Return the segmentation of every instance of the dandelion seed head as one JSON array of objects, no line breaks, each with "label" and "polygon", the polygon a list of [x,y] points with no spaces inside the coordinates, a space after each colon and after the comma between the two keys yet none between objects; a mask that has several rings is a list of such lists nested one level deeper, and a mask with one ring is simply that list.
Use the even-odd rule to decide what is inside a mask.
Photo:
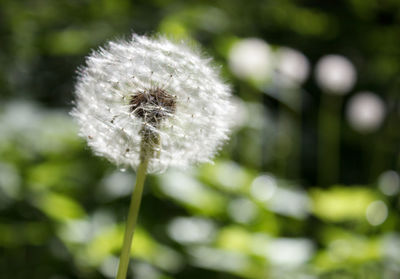
[{"label": "dandelion seed head", "polygon": [[316,80],[319,86],[323,89],[328,93],[339,95],[344,95],[350,92],[354,86],[356,82],[357,77],[357,73],[355,68],[351,61],[345,57],[340,55],[324,55],[318,62],[316,66]]},{"label": "dandelion seed head", "polygon": [[175,98],[166,92],[164,89],[158,87],[150,90],[138,92],[132,95],[129,102],[130,107],[130,111],[136,116],[140,118],[149,123],[153,123],[154,126],[161,120],[175,112],[176,106]]},{"label": "dandelion seed head", "polygon": [[145,36],[133,35],[132,40],[110,42],[105,46],[93,52],[87,57],[85,66],[80,69],[75,91],[76,105],[71,114],[76,118],[79,124],[81,136],[87,139],[89,145],[97,155],[103,156],[119,166],[130,166],[136,170],[140,162],[140,153],[142,137],[151,144],[154,152],[148,167],[148,173],[161,172],[170,166],[183,167],[202,162],[209,162],[226,139],[233,123],[234,108],[232,104],[230,87],[221,81],[218,70],[213,66],[211,60],[201,55],[199,50],[193,49],[182,43],[174,43],[163,37],[150,38]]},{"label": "dandelion seed head", "polygon": [[357,94],[350,98],[346,110],[347,117],[349,122],[353,129],[361,133],[371,133],[377,131],[380,127],[383,122],[386,115],[386,110],[385,103],[374,93],[367,91],[359,92]]},{"label": "dandelion seed head", "polygon": [[269,79],[272,71],[272,63],[273,57],[270,46],[264,40],[257,38],[248,38],[239,41],[233,45],[229,53],[229,66],[232,72],[238,77],[244,79],[248,79],[253,80],[259,82],[264,82]]},{"label": "dandelion seed head", "polygon": [[306,56],[298,50],[287,47],[280,47],[276,55],[276,72],[281,75],[279,81],[283,86],[287,87],[291,87],[295,85],[299,85],[303,83],[307,78],[309,74],[310,66],[309,62]]}]

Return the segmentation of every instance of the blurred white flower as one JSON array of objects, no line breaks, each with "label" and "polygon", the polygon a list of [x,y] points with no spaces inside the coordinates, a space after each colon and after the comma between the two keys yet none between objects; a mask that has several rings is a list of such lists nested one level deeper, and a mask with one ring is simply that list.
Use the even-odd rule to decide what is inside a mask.
[{"label": "blurred white flower", "polygon": [[36,103],[28,101],[17,100],[0,105],[0,144],[11,142],[22,143],[25,147],[24,151],[25,156],[36,156],[32,154],[45,152],[46,153],[58,152],[70,148],[70,144],[74,141],[77,130],[75,123],[71,119],[64,110],[48,110],[43,108]]},{"label": "blurred white flower", "polygon": [[264,40],[256,38],[247,38],[249,39],[244,39],[234,44],[229,53],[229,66],[232,72],[238,77],[244,79],[248,79],[260,82],[266,81],[270,77],[272,69],[272,63],[273,57],[269,46]]},{"label": "blurred white flower", "polygon": [[216,233],[216,229],[215,224],[211,221],[207,219],[198,218],[194,217],[189,218],[185,217],[177,217],[170,222],[168,226],[168,234],[176,241],[187,244],[206,243],[212,242],[213,239]]},{"label": "blurred white flower", "polygon": [[286,86],[294,86],[302,84],[307,78],[309,73],[310,67],[309,61],[306,56],[297,50],[291,48],[285,47],[280,47],[276,55],[276,71],[278,75],[281,85]]},{"label": "blurred white flower", "polygon": [[264,174],[254,179],[251,185],[250,192],[253,198],[264,204],[265,208],[274,212],[287,216],[291,216],[299,219],[303,219],[307,217],[309,213],[311,204],[310,198],[304,191],[293,188],[285,187],[281,187],[275,177],[268,174]]},{"label": "blurred white flower", "polygon": [[272,238],[269,236],[260,233],[253,235],[251,247],[255,254],[267,258],[272,264],[276,265],[280,265],[286,267],[286,268],[300,266],[307,262],[313,255],[315,251],[315,247],[313,243],[308,239],[302,238]]},{"label": "blurred white flower", "polygon": [[278,186],[276,179],[272,176],[265,174],[266,175],[257,176],[259,177],[255,178],[251,185],[251,187],[250,191],[254,198],[262,202],[265,202],[271,199],[275,193]]},{"label": "blurred white flower", "polygon": [[371,92],[360,92],[351,98],[348,103],[346,111],[348,120],[353,128],[358,131],[362,133],[366,133],[376,131],[380,126],[384,119],[386,113],[385,110],[385,105],[381,99],[378,96]]},{"label": "blurred white flower", "polygon": [[198,51],[191,49],[183,43],[174,43],[162,37],[150,38],[143,36],[134,35],[130,41],[109,42],[105,47],[93,52],[86,60],[86,65],[81,69],[75,91],[77,102],[72,114],[80,123],[80,134],[87,139],[89,145],[97,155],[104,156],[117,165],[129,165],[135,169],[139,166],[141,141],[145,137],[145,142],[151,144],[154,152],[148,166],[148,172],[159,172],[170,166],[184,167],[193,163],[209,161],[227,137],[234,109],[230,100],[231,95],[229,87],[221,81],[218,71],[212,66],[210,58],[202,58]]},{"label": "blurred white flower", "polygon": [[379,200],[373,202],[367,207],[366,212],[366,218],[369,223],[374,226],[376,226],[380,225],[387,219],[388,215],[388,209],[386,205],[383,201]]},{"label": "blurred white flower", "polygon": [[321,58],[318,62],[316,66],[316,78],[318,85],[328,93],[343,95],[349,92],[353,87],[356,81],[357,75],[355,68],[353,65],[346,57],[338,55],[326,55]]},{"label": "blurred white flower", "polygon": [[258,212],[255,203],[250,200],[246,198],[238,198],[236,199],[232,199],[229,203],[227,210],[228,213],[231,218],[236,222],[245,224],[249,223],[255,219],[257,215]]},{"label": "blurred white flower", "polygon": [[383,173],[379,176],[378,182],[378,186],[382,193],[389,196],[393,196],[399,193],[400,191],[400,177],[398,173],[396,171],[392,170],[388,170]]},{"label": "blurred white flower", "polygon": [[99,190],[95,193],[101,200],[110,201],[116,198],[122,197],[131,193],[131,184],[135,179],[134,175],[129,172],[123,172],[116,170],[115,171],[106,175],[99,184]]}]

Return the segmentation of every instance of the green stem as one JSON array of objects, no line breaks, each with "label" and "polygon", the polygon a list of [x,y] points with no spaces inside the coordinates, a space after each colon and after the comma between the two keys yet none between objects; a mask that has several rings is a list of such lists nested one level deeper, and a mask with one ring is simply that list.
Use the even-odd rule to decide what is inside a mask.
[{"label": "green stem", "polygon": [[142,151],[141,161],[137,171],[136,178],[136,182],[134,190],[131,197],[131,201],[127,220],[122,248],[120,258],[117,276],[116,279],[125,279],[126,277],[128,267],[130,258],[130,251],[131,249],[133,236],[137,220],[143,189],[149,158],[143,150]]}]

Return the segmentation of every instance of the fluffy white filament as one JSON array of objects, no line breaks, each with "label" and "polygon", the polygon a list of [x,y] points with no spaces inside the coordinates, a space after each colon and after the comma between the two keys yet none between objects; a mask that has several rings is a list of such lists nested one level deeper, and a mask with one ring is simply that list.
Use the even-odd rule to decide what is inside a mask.
[{"label": "fluffy white filament", "polygon": [[[105,47],[93,52],[86,60],[86,66],[81,69],[75,91],[76,97],[76,106],[71,114],[79,121],[81,135],[87,139],[89,145],[97,155],[103,156],[119,166],[130,166],[135,170],[140,162],[140,152],[143,128],[160,138],[155,146],[155,152],[149,163],[148,172],[161,172],[169,166],[184,167],[196,163],[210,161],[227,136],[231,125],[233,110],[230,99],[231,95],[229,87],[221,81],[218,71],[212,66],[210,59],[201,57],[198,51],[192,49],[181,43],[174,43],[162,37],[154,38],[134,35],[130,41],[109,42]],[[139,94],[146,94],[152,90],[161,90],[169,95],[175,102],[174,109],[166,109],[156,103],[140,104],[142,111],[160,110],[162,116],[155,120],[140,116],[137,110],[132,112],[132,99]]]}]

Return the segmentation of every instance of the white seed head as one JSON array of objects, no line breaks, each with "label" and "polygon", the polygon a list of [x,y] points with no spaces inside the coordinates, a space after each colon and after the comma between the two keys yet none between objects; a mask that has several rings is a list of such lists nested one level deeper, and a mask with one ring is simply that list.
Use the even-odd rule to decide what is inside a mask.
[{"label": "white seed head", "polygon": [[270,47],[264,40],[257,38],[250,38],[241,40],[233,45],[229,53],[229,66],[233,73],[238,77],[244,79],[248,79],[253,80],[259,82],[264,82],[270,77],[272,70],[272,60],[273,58]]},{"label": "white seed head", "polygon": [[276,64],[275,69],[280,78],[279,77],[279,81],[283,86],[288,87],[297,86],[303,83],[307,78],[309,74],[310,66],[309,62],[306,56],[298,50],[286,47],[281,47],[276,54]]},{"label": "white seed head", "polygon": [[350,99],[346,108],[346,112],[348,120],[351,126],[356,130],[361,133],[369,133],[374,132],[378,130],[384,120],[386,114],[386,110],[385,103],[375,94],[371,92],[365,91],[364,92],[360,92],[355,95]]},{"label": "white seed head", "polygon": [[350,92],[354,86],[356,82],[357,77],[357,73],[355,68],[351,61],[345,57],[340,55],[326,55],[321,58],[318,62],[316,66],[316,80],[319,86],[323,89],[328,93],[340,95],[344,95]]},{"label": "white seed head", "polygon": [[75,88],[76,106],[71,113],[79,123],[81,136],[86,138],[89,145],[97,155],[103,156],[119,166],[131,166],[134,170],[139,166],[141,145],[150,144],[153,150],[147,172],[161,172],[169,166],[184,167],[196,163],[209,162],[227,138],[232,122],[234,110],[231,100],[231,89],[221,81],[218,71],[211,64],[211,60],[200,55],[199,51],[191,49],[183,43],[174,43],[163,37],[152,38],[134,35],[130,41],[109,42],[105,47],[93,52],[86,60],[86,65],[80,69],[78,81]]}]

